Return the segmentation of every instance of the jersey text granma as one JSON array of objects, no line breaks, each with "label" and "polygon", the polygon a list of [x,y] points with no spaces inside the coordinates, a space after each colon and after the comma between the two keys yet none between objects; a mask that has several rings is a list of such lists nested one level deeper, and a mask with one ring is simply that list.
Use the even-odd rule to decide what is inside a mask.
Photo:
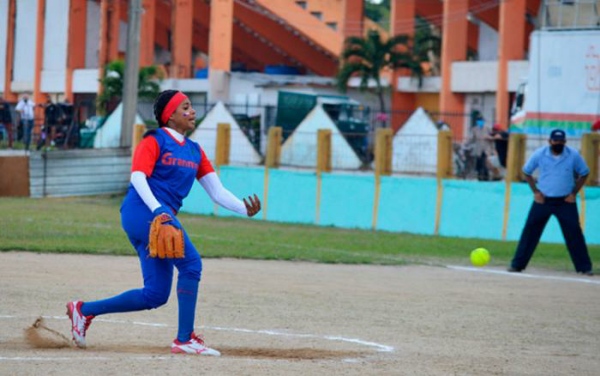
[{"label": "jersey text granma", "polygon": [[183,159],[172,157],[172,153],[168,152],[163,155],[161,162],[162,164],[168,166],[177,166],[191,168],[197,170],[198,168],[198,164],[192,161],[185,160]]}]

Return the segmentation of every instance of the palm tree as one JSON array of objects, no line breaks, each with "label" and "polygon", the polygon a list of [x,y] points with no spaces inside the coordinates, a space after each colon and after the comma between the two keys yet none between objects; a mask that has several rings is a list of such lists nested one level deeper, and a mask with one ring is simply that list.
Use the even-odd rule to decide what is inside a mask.
[{"label": "palm tree", "polygon": [[369,30],[367,37],[348,37],[345,42],[345,47],[341,54],[342,65],[336,77],[338,89],[343,92],[347,90],[349,79],[354,76],[359,76],[361,80],[360,90],[365,91],[368,87],[369,80],[373,80],[375,84],[375,92],[379,99],[381,113],[385,114],[384,88],[382,84],[380,74],[384,68],[396,69],[401,68],[406,68],[410,70],[412,76],[417,77],[421,83],[424,73],[420,58],[414,54],[414,48],[412,44],[412,38],[407,35],[397,35],[386,40],[382,38],[377,30]]},{"label": "palm tree", "polygon": [[[124,84],[125,62],[121,60],[116,60],[106,64],[104,77],[100,80],[102,87],[102,91],[98,98],[98,106],[99,112],[105,114],[114,109],[114,104],[119,102],[122,98]],[[138,87],[138,98],[152,100],[160,93],[160,86],[157,81],[162,79],[162,73],[157,66],[149,66],[140,68],[139,72]]]},{"label": "palm tree", "polygon": [[425,75],[440,76],[441,37],[439,31],[435,27],[425,20],[417,16],[416,21],[413,52],[419,62],[428,62],[429,64],[428,70],[425,73]]}]

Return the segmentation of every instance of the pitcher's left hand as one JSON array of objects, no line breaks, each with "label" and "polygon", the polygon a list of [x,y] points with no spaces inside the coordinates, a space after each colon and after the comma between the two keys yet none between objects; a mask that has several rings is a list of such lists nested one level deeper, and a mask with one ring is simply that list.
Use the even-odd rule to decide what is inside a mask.
[{"label": "pitcher's left hand", "polygon": [[246,207],[248,217],[252,217],[258,213],[261,209],[261,203],[259,199],[255,193],[252,198],[252,196],[248,196],[248,202],[244,197],[243,201]]}]

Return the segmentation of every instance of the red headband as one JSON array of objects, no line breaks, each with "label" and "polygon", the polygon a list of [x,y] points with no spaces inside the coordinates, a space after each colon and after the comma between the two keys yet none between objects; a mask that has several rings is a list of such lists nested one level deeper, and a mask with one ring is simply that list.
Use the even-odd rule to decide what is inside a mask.
[{"label": "red headband", "polygon": [[169,100],[169,101],[165,107],[161,115],[161,119],[162,123],[166,125],[168,121],[171,116],[176,110],[183,100],[187,99],[186,95],[179,91]]}]

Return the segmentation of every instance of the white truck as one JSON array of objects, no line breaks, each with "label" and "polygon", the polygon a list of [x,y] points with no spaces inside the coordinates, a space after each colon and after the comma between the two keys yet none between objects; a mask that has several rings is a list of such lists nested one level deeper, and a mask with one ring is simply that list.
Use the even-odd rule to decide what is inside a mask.
[{"label": "white truck", "polygon": [[591,30],[545,30],[532,32],[529,54],[529,72],[515,96],[511,113],[511,132],[524,133],[528,135],[528,150],[545,142],[552,129],[561,128],[566,131],[570,145],[578,148],[581,135],[590,131],[592,124],[600,118],[600,28]]}]

